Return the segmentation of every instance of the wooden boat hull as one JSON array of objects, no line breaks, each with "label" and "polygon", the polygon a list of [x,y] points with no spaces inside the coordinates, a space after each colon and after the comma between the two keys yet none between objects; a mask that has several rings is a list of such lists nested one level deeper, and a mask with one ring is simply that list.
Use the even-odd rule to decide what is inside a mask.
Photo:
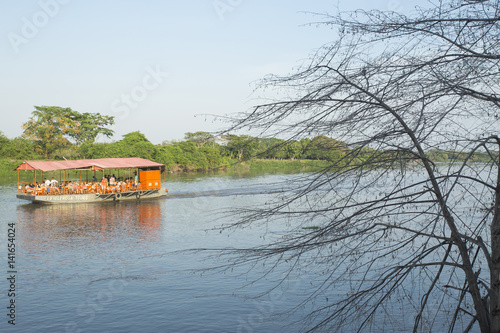
[{"label": "wooden boat hull", "polygon": [[167,188],[160,188],[158,189],[152,189],[140,191],[135,191],[111,193],[107,193],[103,194],[99,193],[79,194],[33,195],[21,194],[17,194],[17,198],[34,202],[32,203],[49,204],[85,203],[117,201],[128,200],[140,200],[166,197],[168,193]]}]

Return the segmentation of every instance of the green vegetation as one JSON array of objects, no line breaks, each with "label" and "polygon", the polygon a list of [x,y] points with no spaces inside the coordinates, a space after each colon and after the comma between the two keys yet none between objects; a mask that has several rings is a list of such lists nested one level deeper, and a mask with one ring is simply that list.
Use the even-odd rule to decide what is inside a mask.
[{"label": "green vegetation", "polygon": [[84,143],[93,143],[98,134],[102,134],[109,137],[113,134],[113,131],[105,127],[114,123],[114,117],[88,113],[80,113],[69,108],[64,108],[56,106],[35,106],[32,116],[23,126],[24,131],[23,137],[32,141],[35,151],[40,154],[46,159],[59,153],[67,153],[66,149],[73,145],[69,139],[73,139],[77,145]]},{"label": "green vegetation", "polygon": [[[365,148],[361,149],[351,148],[344,142],[325,136],[319,136],[297,140],[286,140],[275,138],[259,138],[246,135],[227,134],[217,137],[204,131],[186,133],[183,141],[171,142],[166,141],[158,145],[151,143],[144,134],[137,131],[125,134],[121,140],[110,143],[98,143],[94,141],[98,135],[112,136],[113,131],[105,127],[114,123],[113,117],[87,113],[80,113],[69,108],[36,106],[31,119],[23,124],[24,136],[10,139],[0,132],[0,173],[9,172],[24,160],[49,159],[68,159],[122,157],[140,157],[152,160],[166,165],[168,171],[174,172],[204,171],[217,169],[254,170],[265,172],[277,171],[283,172],[311,171],[329,167],[332,161],[343,161],[337,165],[344,166],[374,158],[380,162],[393,160],[393,152]],[[427,153],[432,161],[443,162],[469,158],[473,161],[481,162],[490,161],[490,157],[484,153],[476,153],[470,157],[465,153],[432,150]],[[355,152],[348,161],[346,156],[354,150]],[[411,156],[406,156],[405,160],[412,162]]]}]

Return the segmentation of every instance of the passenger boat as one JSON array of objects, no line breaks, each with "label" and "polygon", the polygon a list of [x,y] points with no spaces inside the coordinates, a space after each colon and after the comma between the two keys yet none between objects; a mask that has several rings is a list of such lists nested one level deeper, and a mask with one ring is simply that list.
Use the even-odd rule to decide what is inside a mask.
[{"label": "passenger boat", "polygon": [[[161,183],[161,173],[165,171],[165,165],[141,158],[105,158],[101,159],[90,159],[55,161],[25,161],[13,170],[18,172],[17,198],[30,201],[34,203],[53,204],[102,202],[126,200],[138,200],[167,197],[168,191]],[[30,171],[34,173],[32,182],[20,182],[20,171]],[[52,182],[44,180],[43,172],[49,172],[53,173],[59,171],[59,181],[54,176]],[[80,178],[75,181],[66,181],[66,171],[76,171]],[[108,173],[112,170],[117,170],[118,176],[112,176]],[[89,181],[89,172],[93,180]]]}]

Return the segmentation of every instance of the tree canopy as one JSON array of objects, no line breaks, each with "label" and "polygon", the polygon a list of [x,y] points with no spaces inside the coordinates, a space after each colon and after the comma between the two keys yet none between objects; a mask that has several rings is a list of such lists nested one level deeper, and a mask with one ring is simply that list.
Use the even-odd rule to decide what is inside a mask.
[{"label": "tree canopy", "polygon": [[106,127],[114,124],[114,116],[104,116],[97,113],[80,113],[70,108],[66,108],[55,106],[35,106],[32,116],[27,122],[23,124],[24,137],[34,141],[36,151],[46,158],[53,155],[57,150],[66,148],[71,145],[70,139],[74,139],[77,144],[88,143],[93,143],[97,135],[101,134],[110,137],[114,132]]},{"label": "tree canopy", "polygon": [[87,143],[93,143],[98,135],[103,135],[109,138],[113,135],[113,131],[106,127],[114,124],[114,117],[110,116],[102,115],[98,113],[84,113],[82,114],[75,112],[74,119],[76,123],[76,127],[73,128],[70,135],[78,144]]},{"label": "tree canopy", "polygon": [[207,143],[215,142],[216,137],[211,133],[203,131],[198,131],[196,132],[189,132],[185,133],[185,140],[194,142],[198,147],[201,146],[205,145]]}]

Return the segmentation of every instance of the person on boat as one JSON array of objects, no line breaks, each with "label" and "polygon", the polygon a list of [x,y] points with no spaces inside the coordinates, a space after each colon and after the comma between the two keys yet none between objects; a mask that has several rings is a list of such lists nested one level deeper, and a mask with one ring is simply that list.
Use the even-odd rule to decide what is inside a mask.
[{"label": "person on boat", "polygon": [[44,183],[46,187],[49,187],[51,185],[51,181],[49,179],[45,178],[44,179]]},{"label": "person on boat", "polygon": [[53,176],[52,179],[50,182],[50,186],[53,187],[57,187],[58,183],[58,182]]},{"label": "person on boat", "polygon": [[93,182],[97,183],[98,181],[94,173],[93,178]]},{"label": "person on boat", "polygon": [[116,187],[118,192],[121,192],[122,190],[122,183],[123,183],[120,179],[119,177],[117,180]]},{"label": "person on boat", "polygon": [[106,177],[103,177],[101,181],[101,193],[105,193],[107,185],[107,181]]},{"label": "person on boat", "polygon": [[71,192],[71,181],[67,181],[67,183],[66,181],[63,189],[66,193],[66,194],[70,194]]},{"label": "person on boat", "polygon": [[110,177],[109,182],[110,186],[114,186],[115,184],[115,180],[116,180],[114,176],[114,174]]}]

